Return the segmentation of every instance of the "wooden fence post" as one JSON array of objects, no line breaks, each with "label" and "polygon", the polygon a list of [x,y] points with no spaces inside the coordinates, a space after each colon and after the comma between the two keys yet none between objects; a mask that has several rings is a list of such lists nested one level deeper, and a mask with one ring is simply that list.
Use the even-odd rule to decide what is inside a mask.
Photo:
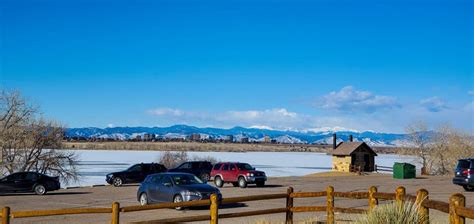
[{"label": "wooden fence post", "polygon": [[286,214],[286,224],[293,224],[293,212],[291,210],[293,207],[293,197],[292,199],[291,195],[294,191],[295,190],[291,187],[288,187],[287,191],[286,206],[287,209]]},{"label": "wooden fence post", "polygon": [[375,208],[378,204],[378,200],[374,195],[376,192],[377,194],[377,187],[373,186],[372,185],[369,189],[368,195],[369,211],[370,211]]},{"label": "wooden fence post", "polygon": [[335,223],[334,212],[334,187],[332,186],[328,186],[327,189],[327,224],[333,224]]},{"label": "wooden fence post", "polygon": [[464,207],[465,205],[465,196],[461,194],[457,193],[458,194],[454,194],[450,197],[449,204],[449,216],[450,224],[464,224],[465,222],[465,217],[462,217],[456,214],[456,208],[459,207]]},{"label": "wooden fence post", "polygon": [[420,215],[422,222],[421,224],[429,224],[429,208],[425,207],[423,204],[423,202],[429,200],[429,198],[428,191],[425,189],[419,189],[417,192],[416,198],[416,202],[415,202],[419,207]]},{"label": "wooden fence post", "polygon": [[218,198],[216,194],[212,194],[210,198],[211,205],[210,206],[210,224],[218,224]]},{"label": "wooden fence post", "polygon": [[396,198],[396,203],[400,206],[404,205],[403,204],[404,199],[405,201],[406,192],[405,188],[403,186],[399,186],[396,190],[396,195],[395,200]]},{"label": "wooden fence post", "polygon": [[10,207],[4,207],[2,210],[2,224],[10,224]]},{"label": "wooden fence post", "polygon": [[114,224],[119,224],[120,220],[120,203],[117,202],[113,202],[112,207],[112,218],[111,223]]}]

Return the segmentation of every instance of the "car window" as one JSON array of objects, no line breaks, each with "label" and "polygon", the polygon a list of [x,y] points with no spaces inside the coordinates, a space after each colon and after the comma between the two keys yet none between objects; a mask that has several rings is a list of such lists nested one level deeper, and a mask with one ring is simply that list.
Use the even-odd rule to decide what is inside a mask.
[{"label": "car window", "polygon": [[236,167],[235,164],[230,164],[229,166],[230,170],[234,171],[235,169],[236,171]]},{"label": "car window", "polygon": [[190,169],[191,168],[191,164],[189,163],[185,163],[181,165],[177,168],[182,169]]},{"label": "car window", "polygon": [[196,162],[194,163],[192,163],[192,169],[199,169],[201,166],[201,164]]},{"label": "car window", "polygon": [[37,180],[38,178],[38,174],[34,173],[27,173],[26,178],[24,179],[29,180]]},{"label": "car window", "polygon": [[171,179],[167,176],[161,176],[163,177],[161,181],[161,184],[165,185],[166,184],[172,184],[172,183]]},{"label": "car window", "polygon": [[142,170],[141,166],[137,164],[138,165],[135,165],[129,168],[128,171],[133,172],[138,172],[142,171]]},{"label": "car window", "polygon": [[241,163],[237,164],[238,169],[241,170],[254,170],[254,169],[251,165],[244,163]]},{"label": "car window", "polygon": [[229,170],[229,164],[225,164],[222,169],[222,170],[227,171]]},{"label": "car window", "polygon": [[161,183],[162,179],[163,176],[161,175],[154,175],[150,176],[149,182],[153,183],[157,183],[157,184]]},{"label": "car window", "polygon": [[203,183],[200,179],[193,175],[183,174],[175,174],[177,175],[172,175],[173,183],[174,181],[175,185],[186,185],[197,184],[201,184]]},{"label": "car window", "polygon": [[221,168],[222,164],[215,164],[213,168],[213,170],[219,170]]},{"label": "car window", "polygon": [[13,174],[7,177],[7,180],[10,181],[15,181],[24,179],[26,175],[25,173],[16,173],[14,174]]},{"label": "car window", "polygon": [[149,172],[151,169],[151,165],[149,164],[142,164],[141,167],[142,167],[142,171],[147,172]]}]

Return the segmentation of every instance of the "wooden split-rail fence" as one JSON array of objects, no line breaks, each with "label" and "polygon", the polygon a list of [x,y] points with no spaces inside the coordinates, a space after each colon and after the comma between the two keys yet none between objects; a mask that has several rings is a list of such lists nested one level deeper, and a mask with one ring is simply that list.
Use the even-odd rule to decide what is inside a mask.
[{"label": "wooden split-rail fence", "polygon": [[[429,195],[427,190],[423,189],[418,190],[416,195],[407,195],[404,187],[398,187],[394,193],[386,193],[378,192],[376,187],[372,186],[367,192],[336,192],[331,185],[325,191],[315,192],[294,192],[292,187],[287,188],[287,193],[249,196],[241,197],[224,198],[219,202],[216,195],[211,195],[211,199],[205,200],[175,203],[165,203],[142,206],[129,206],[121,207],[118,202],[113,202],[111,207],[107,208],[79,208],[52,210],[18,211],[13,211],[8,207],[4,207],[0,216],[3,224],[10,224],[12,220],[24,218],[82,214],[111,214],[111,224],[120,224],[120,214],[124,213],[180,207],[209,206],[209,215],[202,215],[162,219],[133,222],[136,224],[142,224],[203,221],[210,221],[210,224],[216,224],[222,219],[261,215],[282,213],[286,213],[286,224],[293,224],[293,214],[303,212],[326,212],[327,224],[335,224],[335,213],[354,213],[363,214],[378,206],[379,200],[392,200],[401,204],[405,201],[411,201],[417,203],[420,207],[420,216],[425,218],[424,224],[429,223],[429,212],[431,208],[448,214],[450,224],[464,224],[466,218],[470,219],[474,219],[474,209],[466,207],[466,201],[464,195],[460,194],[454,194],[450,197],[449,202],[438,201],[429,199]],[[286,207],[251,211],[219,214],[219,205],[272,199],[286,199]],[[368,199],[368,209],[337,207],[335,202],[335,198],[364,199]],[[326,205],[314,206],[294,206],[294,198],[314,198],[316,197],[326,197],[327,201]]]}]

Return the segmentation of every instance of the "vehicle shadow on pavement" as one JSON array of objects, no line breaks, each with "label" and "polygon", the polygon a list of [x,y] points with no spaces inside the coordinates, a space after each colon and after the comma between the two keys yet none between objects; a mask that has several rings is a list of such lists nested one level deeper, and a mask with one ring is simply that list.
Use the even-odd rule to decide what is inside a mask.
[{"label": "vehicle shadow on pavement", "polygon": [[[90,194],[93,192],[50,192],[52,193],[48,193],[45,195],[42,196],[47,196],[64,195],[77,195],[86,194]],[[34,193],[0,193],[0,197],[15,196],[36,196],[36,194]]]}]

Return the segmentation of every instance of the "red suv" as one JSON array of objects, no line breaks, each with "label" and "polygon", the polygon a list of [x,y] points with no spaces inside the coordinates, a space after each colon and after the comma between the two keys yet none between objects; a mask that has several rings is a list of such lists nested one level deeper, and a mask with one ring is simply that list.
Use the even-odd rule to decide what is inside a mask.
[{"label": "red suv", "polygon": [[214,177],[214,182],[217,187],[222,187],[226,183],[232,183],[235,187],[239,186],[239,187],[243,188],[247,187],[247,184],[255,184],[259,187],[263,187],[267,178],[264,172],[260,171],[256,171],[252,166],[246,163],[224,162],[215,164],[211,172],[211,177]]}]

